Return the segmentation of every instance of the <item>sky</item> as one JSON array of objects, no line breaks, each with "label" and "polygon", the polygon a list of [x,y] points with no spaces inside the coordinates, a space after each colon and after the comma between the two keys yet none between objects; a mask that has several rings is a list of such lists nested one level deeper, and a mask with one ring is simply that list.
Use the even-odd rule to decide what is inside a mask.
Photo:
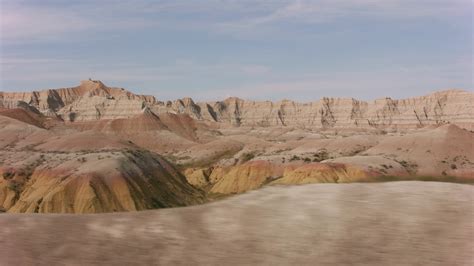
[{"label": "sky", "polygon": [[473,90],[472,34],[473,26],[473,0],[296,0],[292,1],[230,0],[111,1],[107,0],[75,1],[40,0],[34,1],[0,0],[0,91],[22,91],[75,86],[82,80],[90,78],[100,80],[109,86],[123,87],[136,93],[153,95],[162,100],[190,97],[196,100],[217,100],[232,96],[258,100],[272,100],[289,99],[304,101],[316,100],[324,96],[349,97],[369,100],[387,96],[400,98],[423,95],[438,90],[453,88]]}]

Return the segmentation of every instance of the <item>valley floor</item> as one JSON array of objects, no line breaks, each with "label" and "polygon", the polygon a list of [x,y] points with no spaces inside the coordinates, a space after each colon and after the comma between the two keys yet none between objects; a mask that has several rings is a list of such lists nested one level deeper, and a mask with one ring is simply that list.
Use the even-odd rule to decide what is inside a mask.
[{"label": "valley floor", "polygon": [[249,264],[270,265],[465,265],[474,264],[473,248],[474,187],[469,185],[435,182],[400,182],[337,184],[313,184],[297,186],[271,186],[207,204],[197,206],[126,213],[77,215],[65,214],[0,214],[0,265],[49,265],[56,264],[79,265],[147,265],[151,264],[194,265],[245,265]]}]

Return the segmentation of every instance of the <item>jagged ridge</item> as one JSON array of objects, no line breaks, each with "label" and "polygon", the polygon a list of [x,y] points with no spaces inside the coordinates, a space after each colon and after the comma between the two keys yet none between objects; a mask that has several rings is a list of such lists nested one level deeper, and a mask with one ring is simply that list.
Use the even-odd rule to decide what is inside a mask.
[{"label": "jagged ridge", "polygon": [[202,102],[196,103],[190,98],[186,98],[164,102],[157,101],[153,96],[138,95],[120,88],[107,87],[100,81],[86,80],[77,87],[30,92],[26,93],[10,93],[0,92],[0,107],[15,108],[21,100],[36,108],[44,114],[51,116],[57,115],[68,122],[81,121],[90,121],[106,119],[130,118],[140,114],[146,106],[155,114],[168,113],[185,114],[196,120],[212,121],[235,126],[291,126],[317,128],[384,128],[401,129],[422,127],[428,125],[438,125],[446,123],[452,123],[464,128],[473,129],[474,119],[474,93],[460,90],[449,90],[437,92],[424,96],[397,100],[389,98],[384,98],[371,101],[362,101],[351,98],[331,98],[325,97],[319,100],[307,103],[302,103],[286,100],[276,102],[266,101],[251,101],[233,97],[218,102]]}]

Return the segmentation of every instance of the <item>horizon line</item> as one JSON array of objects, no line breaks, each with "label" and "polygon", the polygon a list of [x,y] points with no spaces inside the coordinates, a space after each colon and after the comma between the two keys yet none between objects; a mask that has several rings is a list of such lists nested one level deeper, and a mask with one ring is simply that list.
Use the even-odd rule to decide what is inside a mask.
[{"label": "horizon line", "polygon": [[307,101],[300,101],[286,98],[282,98],[277,100],[260,100],[256,99],[246,98],[235,96],[229,96],[224,98],[218,99],[210,99],[195,101],[193,96],[185,96],[172,99],[160,99],[157,95],[137,93],[130,89],[122,87],[113,86],[109,86],[105,84],[102,80],[91,79],[80,80],[79,85],[75,86],[68,87],[48,88],[43,88],[30,90],[20,91],[6,91],[0,90],[0,93],[29,93],[46,91],[50,90],[69,89],[75,88],[80,86],[84,82],[89,82],[89,81],[102,83],[106,88],[122,89],[133,94],[141,96],[149,96],[154,97],[157,102],[164,102],[181,100],[189,98],[195,103],[217,102],[221,102],[230,99],[234,98],[246,101],[261,102],[279,102],[288,101],[300,103],[309,103],[320,100],[325,98],[344,99],[351,99],[368,102],[380,100],[388,98],[394,100],[402,100],[412,98],[417,98],[439,93],[454,91],[472,93],[474,93],[474,90],[470,89],[452,87],[431,90],[429,93],[421,95],[414,95],[409,97],[401,98],[394,98],[390,96],[383,96],[378,98],[366,99],[361,99],[352,97],[338,96],[320,96],[320,98]]}]

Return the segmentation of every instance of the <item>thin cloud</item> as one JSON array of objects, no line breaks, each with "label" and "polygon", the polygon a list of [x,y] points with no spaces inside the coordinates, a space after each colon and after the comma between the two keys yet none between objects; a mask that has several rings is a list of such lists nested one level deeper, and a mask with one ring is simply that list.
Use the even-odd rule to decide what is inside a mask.
[{"label": "thin cloud", "polygon": [[[454,64],[437,66],[427,65],[401,66],[388,69],[332,72],[322,73],[307,73],[290,77],[273,77],[274,81],[269,80],[261,82],[257,82],[235,87],[224,87],[212,90],[204,90],[197,99],[202,101],[213,100],[221,100],[229,96],[233,96],[253,100],[277,100],[288,99],[309,102],[317,100],[322,97],[351,97],[364,100],[371,100],[387,96],[397,98],[413,97],[413,91],[417,91],[421,95],[430,93],[434,90],[452,89],[453,88],[471,90],[473,89],[462,86],[469,82],[471,69],[468,62],[461,61]],[[229,95],[229,91],[234,92]]]},{"label": "thin cloud", "polygon": [[65,33],[85,30],[91,28],[94,24],[85,18],[72,13],[61,10],[38,8],[33,9],[29,8],[16,7],[1,11],[1,23],[2,41],[28,39],[36,39],[57,37]]},{"label": "thin cloud", "polygon": [[400,0],[343,0],[254,1],[213,0],[199,1],[162,1],[154,2],[140,0],[136,1],[89,1],[59,5],[30,5],[7,1],[1,5],[0,34],[1,41],[36,41],[47,40],[56,41],[63,40],[65,36],[74,36],[78,33],[96,33],[121,30],[131,30],[152,27],[162,27],[166,29],[189,29],[199,31],[208,31],[217,33],[242,34],[252,34],[252,31],[273,31],[277,23],[301,23],[312,24],[337,20],[345,18],[368,17],[383,19],[403,19],[418,18],[451,19],[461,15],[470,15],[472,4],[470,0],[452,0],[448,1],[438,0],[422,1]]},{"label": "thin cloud", "polygon": [[1,7],[0,30],[0,41],[5,42],[55,41],[54,42],[67,40],[65,36],[75,39],[81,37],[76,35],[78,33],[86,33],[89,37],[93,34],[104,32],[113,31],[131,30],[140,28],[155,27],[158,25],[158,21],[148,20],[139,16],[107,16],[108,13],[99,14],[96,10],[84,8],[79,9],[59,7],[44,7],[40,6],[32,7],[17,5],[8,6]]},{"label": "thin cloud", "polygon": [[437,19],[449,19],[464,14],[468,14],[472,4],[469,0],[437,1],[384,0],[385,1],[371,0],[297,0],[293,1],[287,1],[285,5],[271,10],[267,10],[268,13],[260,16],[243,18],[232,21],[227,21],[217,24],[217,28],[222,32],[227,32],[234,33],[240,31],[243,33],[250,30],[260,29],[271,26],[271,24],[284,22],[289,23],[318,24],[344,18],[355,18],[359,17],[383,19],[410,19],[431,17]]}]

